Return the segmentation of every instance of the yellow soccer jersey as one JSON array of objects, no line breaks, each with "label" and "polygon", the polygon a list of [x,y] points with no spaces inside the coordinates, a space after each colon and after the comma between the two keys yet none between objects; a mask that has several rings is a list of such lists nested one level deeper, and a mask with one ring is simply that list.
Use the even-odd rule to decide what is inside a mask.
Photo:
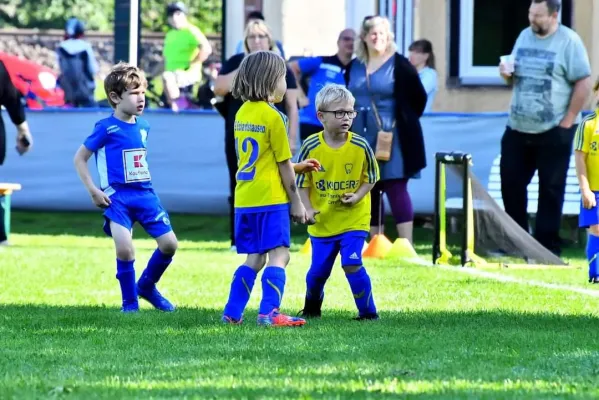
[{"label": "yellow soccer jersey", "polygon": [[593,191],[599,191],[599,116],[597,111],[584,118],[578,127],[575,137],[575,150],[583,152],[587,154],[586,166],[587,168],[587,173],[590,189]]},{"label": "yellow soccer jersey", "polygon": [[268,102],[254,102],[246,101],[235,115],[234,134],[238,160],[238,170],[236,175],[235,206],[237,212],[265,211],[290,203],[282,182],[277,163],[287,160],[292,158],[288,137],[288,118]]},{"label": "yellow soccer jersey", "polygon": [[372,150],[364,138],[349,131],[347,142],[339,148],[335,149],[328,146],[324,140],[323,132],[309,136],[304,143],[300,151],[300,161],[310,158],[316,158],[321,164],[321,171],[297,175],[296,181],[299,188],[310,188],[310,200],[314,209],[321,212],[316,217],[316,224],[308,226],[308,233],[315,237],[329,237],[352,231],[369,231],[371,212],[370,192],[354,206],[344,205],[340,200],[343,194],[356,191],[362,183],[375,184],[379,179],[379,170],[377,161]]}]

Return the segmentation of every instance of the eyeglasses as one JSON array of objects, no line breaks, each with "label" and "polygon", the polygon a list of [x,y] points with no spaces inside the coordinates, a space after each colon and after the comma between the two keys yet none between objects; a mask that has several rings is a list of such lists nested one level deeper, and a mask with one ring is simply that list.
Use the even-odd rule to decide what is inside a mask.
[{"label": "eyeglasses", "polygon": [[342,119],[347,115],[349,119],[354,119],[357,115],[358,111],[333,111],[319,110],[320,112],[327,113],[333,113],[336,119]]}]

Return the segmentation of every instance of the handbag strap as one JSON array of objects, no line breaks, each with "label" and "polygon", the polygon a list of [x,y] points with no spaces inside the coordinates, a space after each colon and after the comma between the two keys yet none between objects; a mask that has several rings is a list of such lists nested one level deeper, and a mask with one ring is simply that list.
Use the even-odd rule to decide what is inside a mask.
[{"label": "handbag strap", "polygon": [[[366,69],[366,83],[368,91],[369,92],[371,105],[375,116],[376,121],[380,131],[384,131],[383,127],[382,120],[378,111],[378,109],[374,101],[370,88],[370,83],[369,74],[367,68]],[[396,124],[396,119],[394,119],[391,128],[391,130],[393,130]]]}]

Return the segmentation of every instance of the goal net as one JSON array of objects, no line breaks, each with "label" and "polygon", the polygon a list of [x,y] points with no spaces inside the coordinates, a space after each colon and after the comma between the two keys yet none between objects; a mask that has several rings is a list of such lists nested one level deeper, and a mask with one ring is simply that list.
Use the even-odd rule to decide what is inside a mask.
[{"label": "goal net", "polygon": [[[471,171],[471,155],[462,153],[437,153],[436,158],[435,201],[435,238],[433,246],[433,264],[455,264],[478,266],[492,264],[515,265],[519,264],[536,265],[567,265],[564,261],[543,246],[532,236],[518,225],[502,208]],[[451,249],[460,248],[458,257],[453,256]]]}]

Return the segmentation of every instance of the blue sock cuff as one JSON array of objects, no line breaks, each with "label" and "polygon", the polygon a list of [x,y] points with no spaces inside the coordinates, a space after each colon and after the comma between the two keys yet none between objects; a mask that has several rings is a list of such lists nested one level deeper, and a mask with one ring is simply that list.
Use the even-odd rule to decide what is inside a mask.
[{"label": "blue sock cuff", "polygon": [[161,260],[166,261],[168,261],[172,259],[174,255],[175,254],[167,255],[161,252],[162,251],[158,248],[156,248],[155,253],[157,256],[161,258]]},{"label": "blue sock cuff", "polygon": [[117,272],[127,272],[134,271],[134,266],[135,260],[127,261],[125,261],[117,259]]},{"label": "blue sock cuff", "polygon": [[253,280],[255,280],[256,276],[257,276],[257,272],[250,267],[246,265],[242,265],[235,271],[234,275],[237,276],[245,278],[249,278]]},{"label": "blue sock cuff", "polygon": [[358,271],[350,273],[347,272],[345,273],[347,277],[350,277],[354,279],[359,278],[361,278],[367,276],[367,272],[365,267],[363,265]]},{"label": "blue sock cuff", "polygon": [[263,279],[280,279],[284,281],[285,281],[286,277],[285,269],[280,267],[275,267],[269,266],[264,269],[263,276],[262,274]]}]

